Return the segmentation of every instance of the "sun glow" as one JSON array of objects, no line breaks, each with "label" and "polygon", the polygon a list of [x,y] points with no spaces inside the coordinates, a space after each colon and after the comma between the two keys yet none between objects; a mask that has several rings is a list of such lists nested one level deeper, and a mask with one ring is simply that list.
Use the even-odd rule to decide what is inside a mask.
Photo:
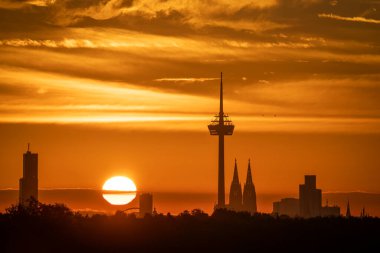
[{"label": "sun glow", "polygon": [[102,189],[103,189],[103,198],[108,202],[113,205],[125,205],[129,203],[135,199],[136,195],[136,190],[137,190],[136,186],[132,180],[126,177],[122,176],[117,176],[109,179],[105,182]]}]

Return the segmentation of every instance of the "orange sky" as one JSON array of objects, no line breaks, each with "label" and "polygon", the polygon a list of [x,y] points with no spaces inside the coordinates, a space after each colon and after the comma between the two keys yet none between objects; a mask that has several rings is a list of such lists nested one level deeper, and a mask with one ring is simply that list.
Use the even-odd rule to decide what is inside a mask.
[{"label": "orange sky", "polygon": [[318,186],[327,191],[363,191],[380,192],[380,159],[376,153],[380,144],[380,72],[380,22],[379,5],[376,1],[356,0],[335,1],[329,0],[270,0],[252,1],[212,0],[204,1],[112,0],[108,1],[44,0],[5,1],[0,3],[0,188],[17,188],[22,166],[21,159],[27,142],[32,142],[32,150],[40,153],[40,187],[83,187],[100,188],[107,176],[126,174],[135,180],[138,187],[155,191],[203,191],[212,192],[216,191],[217,139],[208,135],[206,126],[218,109],[218,77],[221,70],[225,73],[225,109],[236,125],[235,134],[226,140],[226,184],[229,188],[234,157],[238,158],[240,179],[245,179],[248,158],[253,159],[254,179],[259,192],[295,192],[305,173],[318,174]]}]

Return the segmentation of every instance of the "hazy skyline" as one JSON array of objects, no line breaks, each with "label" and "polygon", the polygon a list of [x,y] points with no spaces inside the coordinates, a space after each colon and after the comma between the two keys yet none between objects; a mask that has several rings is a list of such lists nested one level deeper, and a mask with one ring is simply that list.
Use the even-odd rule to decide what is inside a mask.
[{"label": "hazy skyline", "polygon": [[40,188],[79,187],[99,188],[109,176],[124,174],[134,180],[138,188],[153,191],[216,191],[217,159],[217,140],[208,135],[207,125],[214,114],[218,112],[218,79],[220,71],[224,71],[225,109],[236,125],[234,136],[226,138],[226,191],[232,178],[234,158],[238,159],[239,177],[243,178],[250,157],[257,192],[296,192],[304,174],[312,173],[318,175],[318,187],[326,191],[359,191],[380,192],[380,159],[377,153],[380,148],[380,32],[380,1],[364,0],[327,1],[323,0],[200,1],[116,0],[90,0],[86,1],[60,0],[4,1],[0,2],[0,143],[0,188],[16,188],[22,171],[22,154],[30,141],[32,151],[40,154]]}]

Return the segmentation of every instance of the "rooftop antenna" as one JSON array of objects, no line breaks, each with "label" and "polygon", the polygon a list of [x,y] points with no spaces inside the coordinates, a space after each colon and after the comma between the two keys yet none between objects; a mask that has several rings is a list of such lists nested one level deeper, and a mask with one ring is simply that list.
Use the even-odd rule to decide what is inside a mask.
[{"label": "rooftop antenna", "polygon": [[223,74],[221,71],[220,87],[220,105],[219,120],[222,122],[219,124],[223,125],[224,116],[223,107]]},{"label": "rooftop antenna", "polygon": [[30,143],[26,144],[28,145],[28,147],[27,151],[30,152]]}]

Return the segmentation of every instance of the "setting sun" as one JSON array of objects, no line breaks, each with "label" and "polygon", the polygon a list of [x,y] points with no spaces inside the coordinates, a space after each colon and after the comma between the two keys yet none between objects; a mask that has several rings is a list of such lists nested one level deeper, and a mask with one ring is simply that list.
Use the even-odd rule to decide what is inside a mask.
[{"label": "setting sun", "polygon": [[136,190],[137,190],[136,186],[132,180],[127,177],[121,176],[116,176],[107,180],[104,184],[102,188],[103,190],[103,198],[108,202],[113,205],[125,205],[129,203],[135,199],[136,195]]},{"label": "setting sun", "polygon": [[104,184],[102,189],[105,191],[116,191],[131,192],[135,192],[136,190],[136,186],[132,180],[127,177],[121,176],[116,176],[107,180]]}]

